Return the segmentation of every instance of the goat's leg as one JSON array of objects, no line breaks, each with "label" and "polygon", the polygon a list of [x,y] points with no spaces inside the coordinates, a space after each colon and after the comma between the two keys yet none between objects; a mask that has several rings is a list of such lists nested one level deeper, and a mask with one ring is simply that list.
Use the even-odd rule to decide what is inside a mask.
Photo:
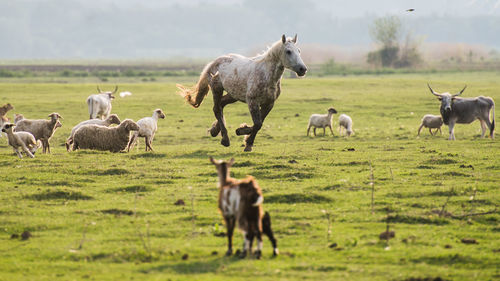
[{"label": "goat's leg", "polygon": [[228,245],[228,249],[226,253],[226,256],[228,256],[232,255],[232,240],[235,224],[235,218],[233,217],[225,217],[225,219],[227,231]]},{"label": "goat's leg", "polygon": [[214,103],[213,110],[215,116],[217,120],[218,125],[219,125],[222,136],[221,144],[226,147],[230,146],[230,142],[225,125],[225,119],[224,121],[223,111],[222,100],[223,90],[221,89],[212,89],[213,99]]},{"label": "goat's leg", "polygon": [[271,226],[271,220],[270,216],[268,212],[265,212],[265,213],[262,219],[262,226],[263,232],[270,240],[272,244],[273,248],[273,256],[277,256],[279,253],[277,246],[277,241],[274,236],[273,233]]},{"label": "goat's leg", "polygon": [[[221,105],[222,109],[227,105],[238,101],[228,94],[225,94],[221,99]],[[221,129],[220,128],[218,120],[216,120],[212,125],[212,126],[209,130],[212,137],[216,137],[219,133]]]}]

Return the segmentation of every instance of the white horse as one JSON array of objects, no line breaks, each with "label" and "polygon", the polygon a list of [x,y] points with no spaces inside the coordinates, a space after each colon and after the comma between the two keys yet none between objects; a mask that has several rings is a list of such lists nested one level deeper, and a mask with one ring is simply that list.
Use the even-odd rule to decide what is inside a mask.
[{"label": "white horse", "polygon": [[[217,120],[213,124],[210,130],[212,136],[216,137],[220,131],[222,135],[221,144],[229,147],[230,143],[223,114],[223,108],[228,104],[238,101],[247,103],[253,120],[253,126],[249,127],[245,125],[236,130],[236,135],[248,135],[245,140],[246,144],[244,151],[251,151],[255,137],[266,117],[273,107],[275,101],[279,96],[281,90],[280,86],[281,78],[285,68],[292,70],[299,76],[305,76],[307,69],[300,56],[300,49],[296,46],[297,35],[293,38],[286,38],[284,34],[281,39],[273,44],[267,51],[260,55],[250,58],[235,54],[224,55],[207,64],[201,74],[198,82],[193,88],[189,89],[177,84],[181,95],[195,108],[199,107],[211,87],[214,101],[214,113]],[[228,94],[223,95],[224,89]]]}]

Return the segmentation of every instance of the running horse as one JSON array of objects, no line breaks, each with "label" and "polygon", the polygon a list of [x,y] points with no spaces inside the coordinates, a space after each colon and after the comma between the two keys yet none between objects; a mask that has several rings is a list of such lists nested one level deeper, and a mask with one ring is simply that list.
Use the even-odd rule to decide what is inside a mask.
[{"label": "running horse", "polygon": [[273,44],[268,50],[261,54],[250,58],[235,54],[222,55],[206,65],[201,74],[198,82],[194,87],[190,88],[177,84],[181,94],[192,107],[198,108],[211,88],[214,104],[213,109],[216,119],[210,130],[212,137],[216,137],[220,132],[222,136],[221,144],[227,147],[230,143],[223,114],[223,110],[226,105],[239,101],[247,103],[253,122],[252,128],[243,123],[236,131],[236,135],[245,135],[245,151],[252,151],[254,140],[266,117],[273,107],[281,92],[281,79],[285,68],[292,70],[299,76],[305,76],[307,69],[300,56],[300,49],[296,46],[297,40],[297,34],[292,38],[283,35],[281,39]]}]

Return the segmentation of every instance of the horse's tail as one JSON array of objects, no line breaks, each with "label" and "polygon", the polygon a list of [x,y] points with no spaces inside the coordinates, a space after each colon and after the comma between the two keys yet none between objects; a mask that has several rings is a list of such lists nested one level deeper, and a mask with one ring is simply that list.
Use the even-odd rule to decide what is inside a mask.
[{"label": "horse's tail", "polygon": [[195,86],[191,88],[187,88],[179,84],[175,84],[180,91],[178,93],[185,98],[188,103],[195,108],[198,108],[201,104],[203,100],[208,93],[210,88],[209,84],[214,75],[209,72],[209,70],[212,65],[212,62],[206,65],[201,74],[198,82]]}]

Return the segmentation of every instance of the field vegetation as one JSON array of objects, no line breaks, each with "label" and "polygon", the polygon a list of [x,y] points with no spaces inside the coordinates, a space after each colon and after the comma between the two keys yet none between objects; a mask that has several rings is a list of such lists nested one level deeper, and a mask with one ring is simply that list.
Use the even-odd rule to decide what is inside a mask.
[{"label": "field vegetation", "polygon": [[[88,78],[44,78],[39,81],[28,78],[2,78],[0,85],[0,104],[10,103],[15,106],[14,112],[36,120],[56,111],[64,117],[63,124],[51,141],[53,154],[37,154],[35,159],[15,157],[4,136],[0,140],[0,280],[247,280],[254,277],[260,280],[492,280],[500,278],[500,216],[499,211],[500,163],[498,139],[480,139],[480,122],[455,127],[457,141],[447,141],[447,127],[443,127],[443,135],[431,136],[425,129],[417,139],[417,129],[424,114],[439,114],[439,101],[425,88],[428,81],[437,92],[457,92],[467,83],[466,97],[484,95],[500,101],[500,72],[468,72],[314,77],[283,80],[282,93],[255,141],[254,152],[243,153],[243,139],[233,133],[240,123],[251,121],[246,104],[227,105],[225,111],[231,142],[228,148],[219,145],[220,137],[212,138],[206,133],[213,120],[211,93],[199,109],[190,108],[176,93],[175,82],[195,84],[197,76],[170,77],[154,81],[124,80],[120,77],[109,77],[107,84]],[[217,208],[217,176],[209,157],[237,159],[231,174],[237,178],[251,174],[259,181],[264,193],[264,209],[270,212],[281,255],[272,259],[270,243],[264,238],[264,252],[261,260],[224,257],[226,247],[225,228]],[[120,91],[130,91],[134,95],[113,101],[113,110],[121,119],[149,117],[155,108],[161,108],[166,114],[153,143],[154,153],[145,153],[143,140],[129,153],[114,153],[83,150],[67,153],[63,144],[72,127],[88,117],[85,99],[94,92],[98,82],[101,89],[113,89],[117,83]],[[324,113],[331,106],[353,118],[355,134],[349,139],[320,131],[317,137],[306,136],[308,118],[311,113]],[[394,238],[380,239],[380,233],[394,231]],[[242,236],[235,234],[236,249],[242,246]]]}]

